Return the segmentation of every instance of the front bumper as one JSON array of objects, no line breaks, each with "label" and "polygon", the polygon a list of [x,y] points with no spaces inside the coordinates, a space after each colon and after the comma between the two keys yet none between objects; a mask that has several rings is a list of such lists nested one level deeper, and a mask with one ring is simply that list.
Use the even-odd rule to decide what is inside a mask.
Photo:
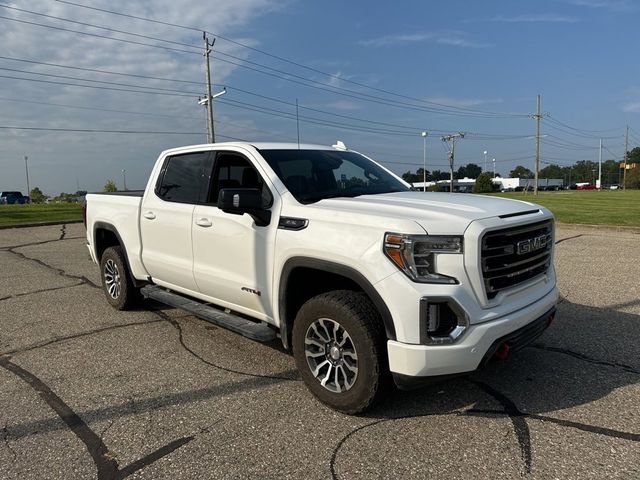
[{"label": "front bumper", "polygon": [[[494,320],[470,326],[458,343],[443,345],[423,345],[402,343],[397,341],[389,340],[387,344],[390,369],[394,376],[403,377],[425,377],[444,376],[470,372],[477,369],[488,354],[492,355],[501,344],[499,340],[505,337],[538,321],[542,322],[541,318],[549,316],[555,307],[558,296],[558,290],[554,287],[548,294],[533,304]],[[518,344],[520,348],[538,337],[529,335]],[[544,328],[539,331],[534,332],[541,334]]]}]

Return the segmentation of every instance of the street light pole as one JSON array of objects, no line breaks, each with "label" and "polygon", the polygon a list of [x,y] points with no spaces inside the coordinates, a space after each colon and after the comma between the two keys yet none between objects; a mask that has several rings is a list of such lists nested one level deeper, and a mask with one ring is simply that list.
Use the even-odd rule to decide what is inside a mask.
[{"label": "street light pole", "polygon": [[27,189],[26,196],[30,196],[29,174],[28,171],[28,156],[24,156],[25,164],[26,177]]},{"label": "street light pole", "polygon": [[600,138],[599,145],[599,154],[598,175],[598,182],[597,187],[600,191],[602,188],[602,138]]},{"label": "street light pole", "polygon": [[484,153],[484,167],[483,171],[486,171],[487,165],[487,157],[488,151],[486,150],[482,153]]},{"label": "street light pole", "polygon": [[123,182],[124,190],[127,191],[126,178],[126,170],[124,169],[122,169],[123,178]]},{"label": "street light pole", "polygon": [[494,180],[496,176],[496,172],[495,165],[496,159],[494,158],[492,159],[493,167],[493,176]]},{"label": "street light pole", "polygon": [[423,131],[421,135],[422,135],[423,139],[423,192],[426,192],[426,140],[429,132]]}]

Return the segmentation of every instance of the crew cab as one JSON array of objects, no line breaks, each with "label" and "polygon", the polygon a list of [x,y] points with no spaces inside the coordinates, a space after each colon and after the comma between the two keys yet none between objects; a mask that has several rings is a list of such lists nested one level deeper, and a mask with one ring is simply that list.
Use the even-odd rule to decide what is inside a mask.
[{"label": "crew cab", "polygon": [[537,338],[553,321],[558,294],[553,264],[555,219],[547,209],[531,203],[488,196],[412,191],[406,182],[378,163],[338,142],[335,146],[236,142],[187,146],[161,152],[144,191],[88,194],[86,208],[87,244],[92,259],[99,264],[106,300],[117,309],[128,309],[143,296],[167,303],[260,342],[279,340],[293,355],[302,379],[318,400],[345,413],[362,412],[379,397],[389,375],[401,389],[442,377],[472,372],[496,356],[503,358]]}]

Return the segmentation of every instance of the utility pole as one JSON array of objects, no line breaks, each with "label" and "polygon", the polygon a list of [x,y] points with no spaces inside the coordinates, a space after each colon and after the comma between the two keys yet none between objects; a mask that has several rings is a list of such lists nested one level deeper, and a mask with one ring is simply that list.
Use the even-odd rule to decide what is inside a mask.
[{"label": "utility pole", "polygon": [[29,196],[30,194],[29,176],[28,169],[28,156],[24,156],[25,164],[26,177],[27,189],[26,196]]},{"label": "utility pole", "polygon": [[540,162],[540,120],[542,116],[540,108],[540,95],[538,94],[536,103],[537,107],[536,109],[536,113],[530,116],[536,120],[536,145],[535,166],[534,195],[538,195],[538,182]]},{"label": "utility pole", "polygon": [[207,111],[208,143],[215,143],[215,136],[213,116],[213,106],[211,88],[210,61],[210,52],[215,42],[215,38],[210,44],[205,31],[203,32],[204,48],[204,52],[206,67],[206,73]]},{"label": "utility pole", "polygon": [[462,131],[457,133],[444,136],[441,137],[442,141],[449,143],[450,141],[450,146],[448,154],[450,167],[450,192],[453,192],[453,168],[455,157],[455,142],[459,139],[464,138],[465,135]]},{"label": "utility pole", "polygon": [[599,156],[598,177],[598,182],[596,186],[600,191],[602,188],[602,168],[601,170],[602,164],[602,138],[600,138],[599,143]]},{"label": "utility pole", "polygon": [[426,142],[428,134],[428,132],[424,131],[423,131],[421,135],[423,138],[423,192],[426,192]]},{"label": "utility pole", "polygon": [[626,190],[626,177],[627,163],[628,141],[629,128],[628,125],[626,127],[625,142],[623,158],[624,171],[623,174],[623,189]]}]

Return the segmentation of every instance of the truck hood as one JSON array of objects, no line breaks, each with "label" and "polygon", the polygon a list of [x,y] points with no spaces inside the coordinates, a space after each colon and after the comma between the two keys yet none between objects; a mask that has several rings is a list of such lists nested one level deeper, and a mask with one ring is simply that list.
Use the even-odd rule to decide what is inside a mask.
[{"label": "truck hood", "polygon": [[453,193],[419,192],[413,191],[360,196],[353,198],[338,198],[322,200],[314,204],[321,208],[338,212],[347,212],[364,216],[373,215],[415,221],[430,234],[462,234],[471,222],[484,218],[516,214],[533,210],[541,209],[541,207],[533,203],[490,196]]}]

